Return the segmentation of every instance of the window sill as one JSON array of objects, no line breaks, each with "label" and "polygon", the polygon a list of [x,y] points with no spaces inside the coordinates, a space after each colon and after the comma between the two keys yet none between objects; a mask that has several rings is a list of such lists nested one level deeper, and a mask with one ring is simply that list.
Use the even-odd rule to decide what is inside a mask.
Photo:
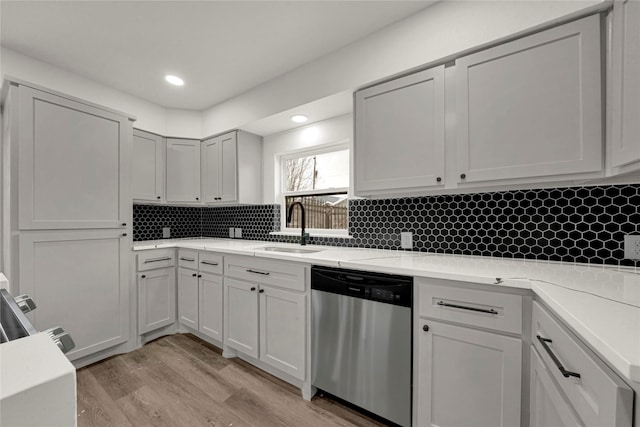
[{"label": "window sill", "polygon": [[[309,232],[309,237],[319,237],[334,238],[355,239],[352,236],[345,233],[316,232]],[[270,232],[269,235],[279,236],[283,236],[300,237],[301,232],[287,231],[280,231],[276,232]]]}]

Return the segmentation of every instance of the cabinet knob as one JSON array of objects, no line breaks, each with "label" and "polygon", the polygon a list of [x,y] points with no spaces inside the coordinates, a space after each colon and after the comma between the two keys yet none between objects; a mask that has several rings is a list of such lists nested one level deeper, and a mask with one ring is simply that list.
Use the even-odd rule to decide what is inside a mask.
[{"label": "cabinet knob", "polygon": [[464,173],[460,175],[461,180],[462,179],[466,179],[466,173],[465,175]]},{"label": "cabinet knob", "polygon": [[203,276],[200,274],[198,274],[197,277],[200,278]]},{"label": "cabinet knob", "polygon": [[192,277],[196,277],[197,275],[198,274],[194,273],[193,272]]},{"label": "cabinet knob", "polygon": [[124,227],[128,226],[127,225],[127,223],[122,223],[121,225]]},{"label": "cabinet knob", "polygon": [[260,289],[259,292],[260,293],[264,293],[264,289]]},{"label": "cabinet knob", "polygon": [[253,287],[249,290],[254,291],[257,289],[254,287]]},{"label": "cabinet knob", "polygon": [[123,233],[122,236],[122,237],[126,237],[127,235],[127,233]]},{"label": "cabinet knob", "polygon": [[157,196],[157,199],[160,200],[161,198],[161,196]]},{"label": "cabinet knob", "polygon": [[141,278],[146,278],[146,275],[141,275]]},{"label": "cabinet knob", "polygon": [[441,177],[437,177],[436,180],[439,184],[442,180],[442,178]]},{"label": "cabinet knob", "polygon": [[199,200],[198,196],[197,198],[196,196],[195,200]]},{"label": "cabinet knob", "polygon": [[422,329],[424,330],[422,331],[428,332],[429,330],[429,326],[425,324]]}]

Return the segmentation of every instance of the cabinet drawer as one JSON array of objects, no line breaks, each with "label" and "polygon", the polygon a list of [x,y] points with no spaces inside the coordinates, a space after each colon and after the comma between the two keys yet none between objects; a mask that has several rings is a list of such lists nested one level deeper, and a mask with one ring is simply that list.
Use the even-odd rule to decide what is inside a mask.
[{"label": "cabinet drawer", "polygon": [[223,271],[223,256],[218,254],[207,252],[199,252],[199,271],[203,272],[222,275]]},{"label": "cabinet drawer", "polygon": [[589,352],[555,319],[538,303],[534,302],[533,307],[532,342],[547,368],[584,422],[585,426],[631,426],[633,391],[595,356]]},{"label": "cabinet drawer", "polygon": [[234,277],[252,282],[301,291],[305,291],[306,275],[307,266],[302,264],[281,262],[259,259],[252,257],[227,256],[225,259],[225,276]]},{"label": "cabinet drawer", "polygon": [[501,331],[520,334],[522,330],[522,297],[518,295],[508,294],[442,285],[432,284],[428,281],[421,280],[416,282],[419,286],[419,312],[421,316]]},{"label": "cabinet drawer", "polygon": [[178,249],[178,266],[181,267],[198,270],[198,260],[199,256],[198,251],[194,250],[186,249]]},{"label": "cabinet drawer", "polygon": [[137,261],[137,271],[145,271],[160,268],[171,267],[175,265],[175,249],[153,249],[153,250],[138,252]]}]

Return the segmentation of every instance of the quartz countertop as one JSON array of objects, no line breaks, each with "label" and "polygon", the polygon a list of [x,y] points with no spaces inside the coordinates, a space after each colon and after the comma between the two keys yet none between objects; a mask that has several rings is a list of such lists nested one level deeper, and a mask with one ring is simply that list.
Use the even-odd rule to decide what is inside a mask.
[{"label": "quartz countertop", "polygon": [[134,242],[134,250],[176,247],[269,258],[320,265],[468,282],[505,287],[529,289],[548,306],[588,344],[625,378],[640,383],[640,272],[635,269],[616,268],[608,266],[472,256],[438,254],[397,250],[386,250],[306,245],[306,249],[318,249],[318,252],[300,254],[268,251],[263,248],[275,246],[300,247],[292,244],[230,239],[193,238]]}]

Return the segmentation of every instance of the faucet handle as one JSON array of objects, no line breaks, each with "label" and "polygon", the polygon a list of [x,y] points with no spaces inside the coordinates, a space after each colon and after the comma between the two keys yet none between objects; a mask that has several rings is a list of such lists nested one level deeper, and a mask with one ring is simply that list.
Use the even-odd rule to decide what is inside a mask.
[{"label": "faucet handle", "polygon": [[300,244],[302,245],[306,245],[307,241],[310,237],[309,233],[303,233],[301,236]]}]

